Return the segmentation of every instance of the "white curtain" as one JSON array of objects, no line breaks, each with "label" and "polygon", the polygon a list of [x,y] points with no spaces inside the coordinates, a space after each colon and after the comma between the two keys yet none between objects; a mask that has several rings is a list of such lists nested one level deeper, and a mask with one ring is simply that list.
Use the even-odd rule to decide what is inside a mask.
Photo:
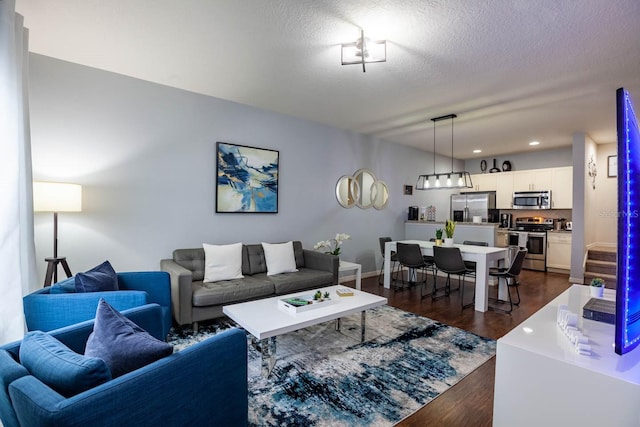
[{"label": "white curtain", "polygon": [[23,17],[15,13],[15,0],[0,0],[0,345],[9,342],[21,339],[25,332],[22,298],[28,291],[36,276],[33,222],[32,181],[28,102],[28,31],[23,27]]}]

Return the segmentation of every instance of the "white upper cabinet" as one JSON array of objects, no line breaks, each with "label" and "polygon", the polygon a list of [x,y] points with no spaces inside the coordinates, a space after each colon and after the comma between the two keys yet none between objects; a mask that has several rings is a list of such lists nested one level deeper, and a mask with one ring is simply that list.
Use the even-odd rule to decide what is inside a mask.
[{"label": "white upper cabinet", "polygon": [[548,190],[552,189],[552,184],[553,178],[552,169],[537,169],[533,170],[526,170],[513,172],[513,191],[525,191]]},{"label": "white upper cabinet", "polygon": [[[573,190],[572,186],[573,178],[573,169],[571,166],[563,167],[528,170],[479,175],[480,176],[491,176],[495,177],[496,204],[496,209],[512,209],[513,191],[528,191],[551,190],[552,209],[572,209],[572,204]],[[476,186],[476,175],[472,175],[474,186]],[[474,190],[477,191],[486,191],[484,190]]]},{"label": "white upper cabinet", "polygon": [[573,167],[559,167],[552,169],[552,184],[551,188],[552,194],[551,193],[552,207],[554,209],[572,209],[573,187],[572,188],[573,178]]},{"label": "white upper cabinet", "polygon": [[498,174],[497,173],[496,192],[496,209],[512,209],[513,198],[514,184],[513,172],[503,172]]},{"label": "white upper cabinet", "polygon": [[477,174],[471,175],[472,185],[473,183],[473,188],[464,190],[467,192],[472,191],[497,191],[496,183],[497,179],[496,180],[497,173],[491,174],[487,173],[485,174]]}]

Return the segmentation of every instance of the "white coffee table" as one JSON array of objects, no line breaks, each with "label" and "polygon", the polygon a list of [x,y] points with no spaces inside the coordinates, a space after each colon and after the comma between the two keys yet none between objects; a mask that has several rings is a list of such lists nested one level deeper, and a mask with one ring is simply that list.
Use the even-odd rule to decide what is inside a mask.
[{"label": "white coffee table", "polygon": [[386,298],[350,288],[355,295],[342,297],[336,295],[336,289],[345,287],[337,285],[317,289],[323,292],[329,292],[332,300],[332,304],[322,305],[317,308],[297,313],[289,313],[278,307],[278,301],[282,299],[313,294],[315,291],[307,291],[242,303],[224,306],[223,313],[237,323],[258,340],[268,340],[268,342],[260,343],[263,363],[263,374],[269,375],[275,364],[276,348],[276,336],[329,321],[338,320],[336,327],[339,330],[339,318],[361,312],[361,340],[365,340],[366,320],[365,310],[384,305],[388,302]]}]

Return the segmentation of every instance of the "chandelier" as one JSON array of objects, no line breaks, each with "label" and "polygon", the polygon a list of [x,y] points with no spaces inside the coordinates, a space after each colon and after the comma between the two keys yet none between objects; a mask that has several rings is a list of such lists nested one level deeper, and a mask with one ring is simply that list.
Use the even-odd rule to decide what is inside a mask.
[{"label": "chandelier", "polygon": [[[473,188],[471,177],[468,171],[453,171],[453,119],[457,117],[456,113],[448,115],[432,118],[434,135],[433,142],[433,173],[420,175],[416,184],[416,190],[452,189],[457,188]],[[443,172],[436,173],[435,148],[435,131],[436,121],[451,120],[451,171]]]}]

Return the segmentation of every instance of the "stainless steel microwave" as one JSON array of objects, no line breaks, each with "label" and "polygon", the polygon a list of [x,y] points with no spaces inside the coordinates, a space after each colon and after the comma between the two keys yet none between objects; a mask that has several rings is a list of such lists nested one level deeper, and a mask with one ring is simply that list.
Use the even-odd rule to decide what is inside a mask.
[{"label": "stainless steel microwave", "polygon": [[513,193],[513,209],[528,209],[532,210],[541,209],[551,209],[551,191],[521,191]]}]

